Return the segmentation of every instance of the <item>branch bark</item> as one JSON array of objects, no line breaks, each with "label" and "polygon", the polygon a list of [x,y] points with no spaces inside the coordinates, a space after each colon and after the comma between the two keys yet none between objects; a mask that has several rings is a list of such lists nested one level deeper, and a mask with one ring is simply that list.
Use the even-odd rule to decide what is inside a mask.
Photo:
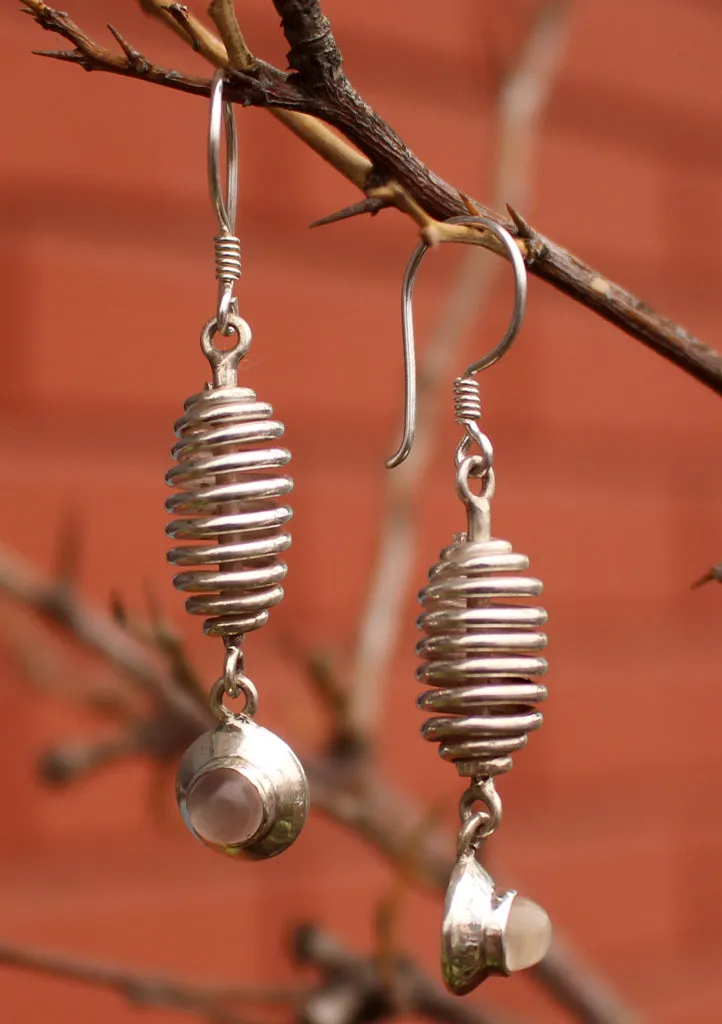
[{"label": "branch bark", "polygon": [[[368,158],[361,164],[350,147],[343,151],[332,136],[321,136],[310,123],[289,125],[300,137],[364,191],[393,182],[400,191],[392,191],[386,205],[401,206],[394,198],[401,195],[438,222],[468,212],[467,198],[455,188],[433,173],[353,88],[344,75],[339,49],[316,0],[274,0],[289,40],[290,75],[258,59],[252,71],[230,70],[227,97],[238,104],[283,109],[319,119],[336,128]],[[722,396],[722,355],[631,293],[538,232],[513,210],[509,219],[473,201],[480,214],[508,228],[517,239],[529,271],[616,326]],[[208,95],[209,82],[158,67],[124,44],[122,56],[96,44],[64,14],[37,0],[22,0],[27,10],[43,28],[61,35],[76,48],[71,51],[50,51],[43,54],[78,64],[87,70],[109,71],[198,95]],[[488,234],[465,228],[444,236],[472,241],[498,251],[497,244]],[[157,6],[156,0],[141,0],[146,9]],[[186,41],[193,43],[192,36],[185,32]]]}]

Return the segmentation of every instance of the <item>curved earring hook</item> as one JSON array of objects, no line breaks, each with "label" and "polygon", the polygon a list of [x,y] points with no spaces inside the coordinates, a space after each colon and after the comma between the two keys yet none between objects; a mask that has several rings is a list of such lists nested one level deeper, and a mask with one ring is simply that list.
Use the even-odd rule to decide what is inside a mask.
[{"label": "curved earring hook", "polygon": [[[415,249],[407,266],[402,285],[402,334],[404,357],[405,403],[404,429],[402,440],[396,453],[386,461],[387,468],[393,468],[401,464],[408,456],[413,446],[416,426],[416,363],[412,300],[416,276],[424,255],[431,246],[423,240]],[[463,376],[472,376],[494,364],[508,350],[518,333],[524,316],[527,288],[527,274],[523,258],[513,236],[501,225],[480,216],[461,216],[448,219],[447,223],[482,225],[502,242],[510,258],[514,272],[515,284],[514,304],[511,319],[505,335],[490,352],[467,367]]]},{"label": "curved earring hook", "polygon": [[[224,69],[219,69],[214,74],[210,90],[210,109],[208,147],[208,169],[210,196],[217,215],[221,233],[234,236],[237,211],[238,181],[238,153],[235,117],[232,104],[223,99]],[[227,194],[224,199],[220,168],[220,160],[222,117],[225,124],[226,136],[226,186]]]}]

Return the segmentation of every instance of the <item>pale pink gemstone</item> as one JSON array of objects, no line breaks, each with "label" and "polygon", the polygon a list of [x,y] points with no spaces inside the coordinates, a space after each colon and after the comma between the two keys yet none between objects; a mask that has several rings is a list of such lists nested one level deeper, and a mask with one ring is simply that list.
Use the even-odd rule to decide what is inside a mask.
[{"label": "pale pink gemstone", "polygon": [[226,846],[242,844],[253,836],[261,824],[263,816],[263,804],[259,793],[255,786],[237,771],[226,767],[209,770],[202,774],[188,793],[186,804],[188,817],[194,830],[209,843]]},{"label": "pale pink gemstone", "polygon": [[539,905],[526,897],[516,896],[512,903],[504,933],[504,942],[506,965],[511,972],[522,970],[534,965],[541,961],[547,953],[551,943],[552,933],[551,923],[547,914]]}]

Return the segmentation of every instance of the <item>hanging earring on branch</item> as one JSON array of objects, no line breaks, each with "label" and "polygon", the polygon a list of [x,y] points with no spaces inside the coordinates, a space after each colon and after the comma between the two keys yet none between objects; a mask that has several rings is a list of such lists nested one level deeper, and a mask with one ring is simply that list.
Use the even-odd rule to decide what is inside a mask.
[{"label": "hanging earring on branch", "polygon": [[[423,661],[417,672],[418,679],[434,688],[420,695],[418,705],[433,715],[420,730],[425,739],[440,743],[440,757],[452,762],[470,785],[461,798],[457,860],[448,886],[442,926],[442,972],[446,985],[457,995],[468,993],[491,974],[507,975],[540,962],[551,942],[551,925],[544,909],[513,891],[499,892],[476,858],[479,845],[493,834],[501,822],[501,801],[495,787],[495,778],[512,767],[512,754],[526,745],[528,732],[541,726],[542,717],[535,705],[546,697],[546,688],[538,681],[548,668],[540,653],[546,645],[544,609],[523,603],[541,593],[542,582],[525,575],[529,559],[512,551],[511,543],[491,538],[490,503],[494,490],[493,449],[488,437],[480,430],[481,404],[476,374],[495,363],[509,348],[522,324],[526,298],[526,268],[513,237],[499,225],[480,217],[458,217],[450,222],[478,224],[492,232],[506,249],[516,275],[513,317],[505,336],[489,354],[471,365],[453,384],[456,421],[465,430],[455,454],[457,492],[467,511],[467,529],[456,535],[429,572],[429,583],[418,595],[423,609],[417,623],[426,635],[416,648]],[[415,278],[428,245],[422,241],[411,256],[402,285],[402,315],[406,393],[404,435],[397,453],[386,463],[390,469],[400,464],[412,450],[416,416],[416,377],[412,303]]]},{"label": "hanging earring on branch", "polygon": [[[285,528],[293,513],[283,501],[294,485],[283,471],[291,453],[276,444],[285,427],[273,419],[270,405],[258,401],[250,388],[237,386],[237,370],[251,343],[251,328],[238,315],[232,288],[242,272],[240,242],[234,233],[237,202],[237,145],[233,107],[223,100],[223,71],[218,71],[212,81],[208,157],[210,193],[221,226],[215,244],[219,291],[217,312],[201,331],[201,349],[211,365],[213,381],[185,402],[185,413],[174,427],[178,442],[171,451],[178,463],[165,478],[178,492],[166,501],[167,510],[177,516],[166,529],[172,539],[188,542],[170,550],[167,560],[184,570],[174,577],[175,587],[191,594],[185,605],[190,614],[206,615],[205,633],[223,638],[226,650],[223,673],[210,690],[210,707],[222,725],[195,740],[179,765],[176,790],[181,813],[191,832],[209,847],[233,855],[267,859],[285,850],[299,835],[308,814],[308,785],[301,763],[284,741],[254,722],[258,691],[245,673],[242,645],[245,634],[266,624],[270,608],[282,600],[286,564],[278,558],[292,542]],[[220,174],[221,120],[226,128],[227,202],[223,196]],[[214,344],[215,335],[236,338],[234,346],[222,350]],[[223,698],[244,700],[240,711],[231,711]]]}]

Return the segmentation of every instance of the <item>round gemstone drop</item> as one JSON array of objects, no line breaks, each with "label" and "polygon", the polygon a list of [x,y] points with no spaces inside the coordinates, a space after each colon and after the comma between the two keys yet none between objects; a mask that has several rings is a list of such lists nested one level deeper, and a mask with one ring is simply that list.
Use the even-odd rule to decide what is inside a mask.
[{"label": "round gemstone drop", "polygon": [[207,770],[201,775],[189,791],[186,802],[187,814],[192,827],[201,838],[214,845],[227,846],[243,844],[254,836],[262,822],[264,809],[260,793],[250,781],[237,771],[226,767]]},{"label": "round gemstone drop", "polygon": [[512,972],[522,970],[532,966],[541,961],[548,951],[552,936],[551,922],[543,908],[533,901],[524,897],[516,896],[513,901],[509,913],[503,939],[507,969]]}]

